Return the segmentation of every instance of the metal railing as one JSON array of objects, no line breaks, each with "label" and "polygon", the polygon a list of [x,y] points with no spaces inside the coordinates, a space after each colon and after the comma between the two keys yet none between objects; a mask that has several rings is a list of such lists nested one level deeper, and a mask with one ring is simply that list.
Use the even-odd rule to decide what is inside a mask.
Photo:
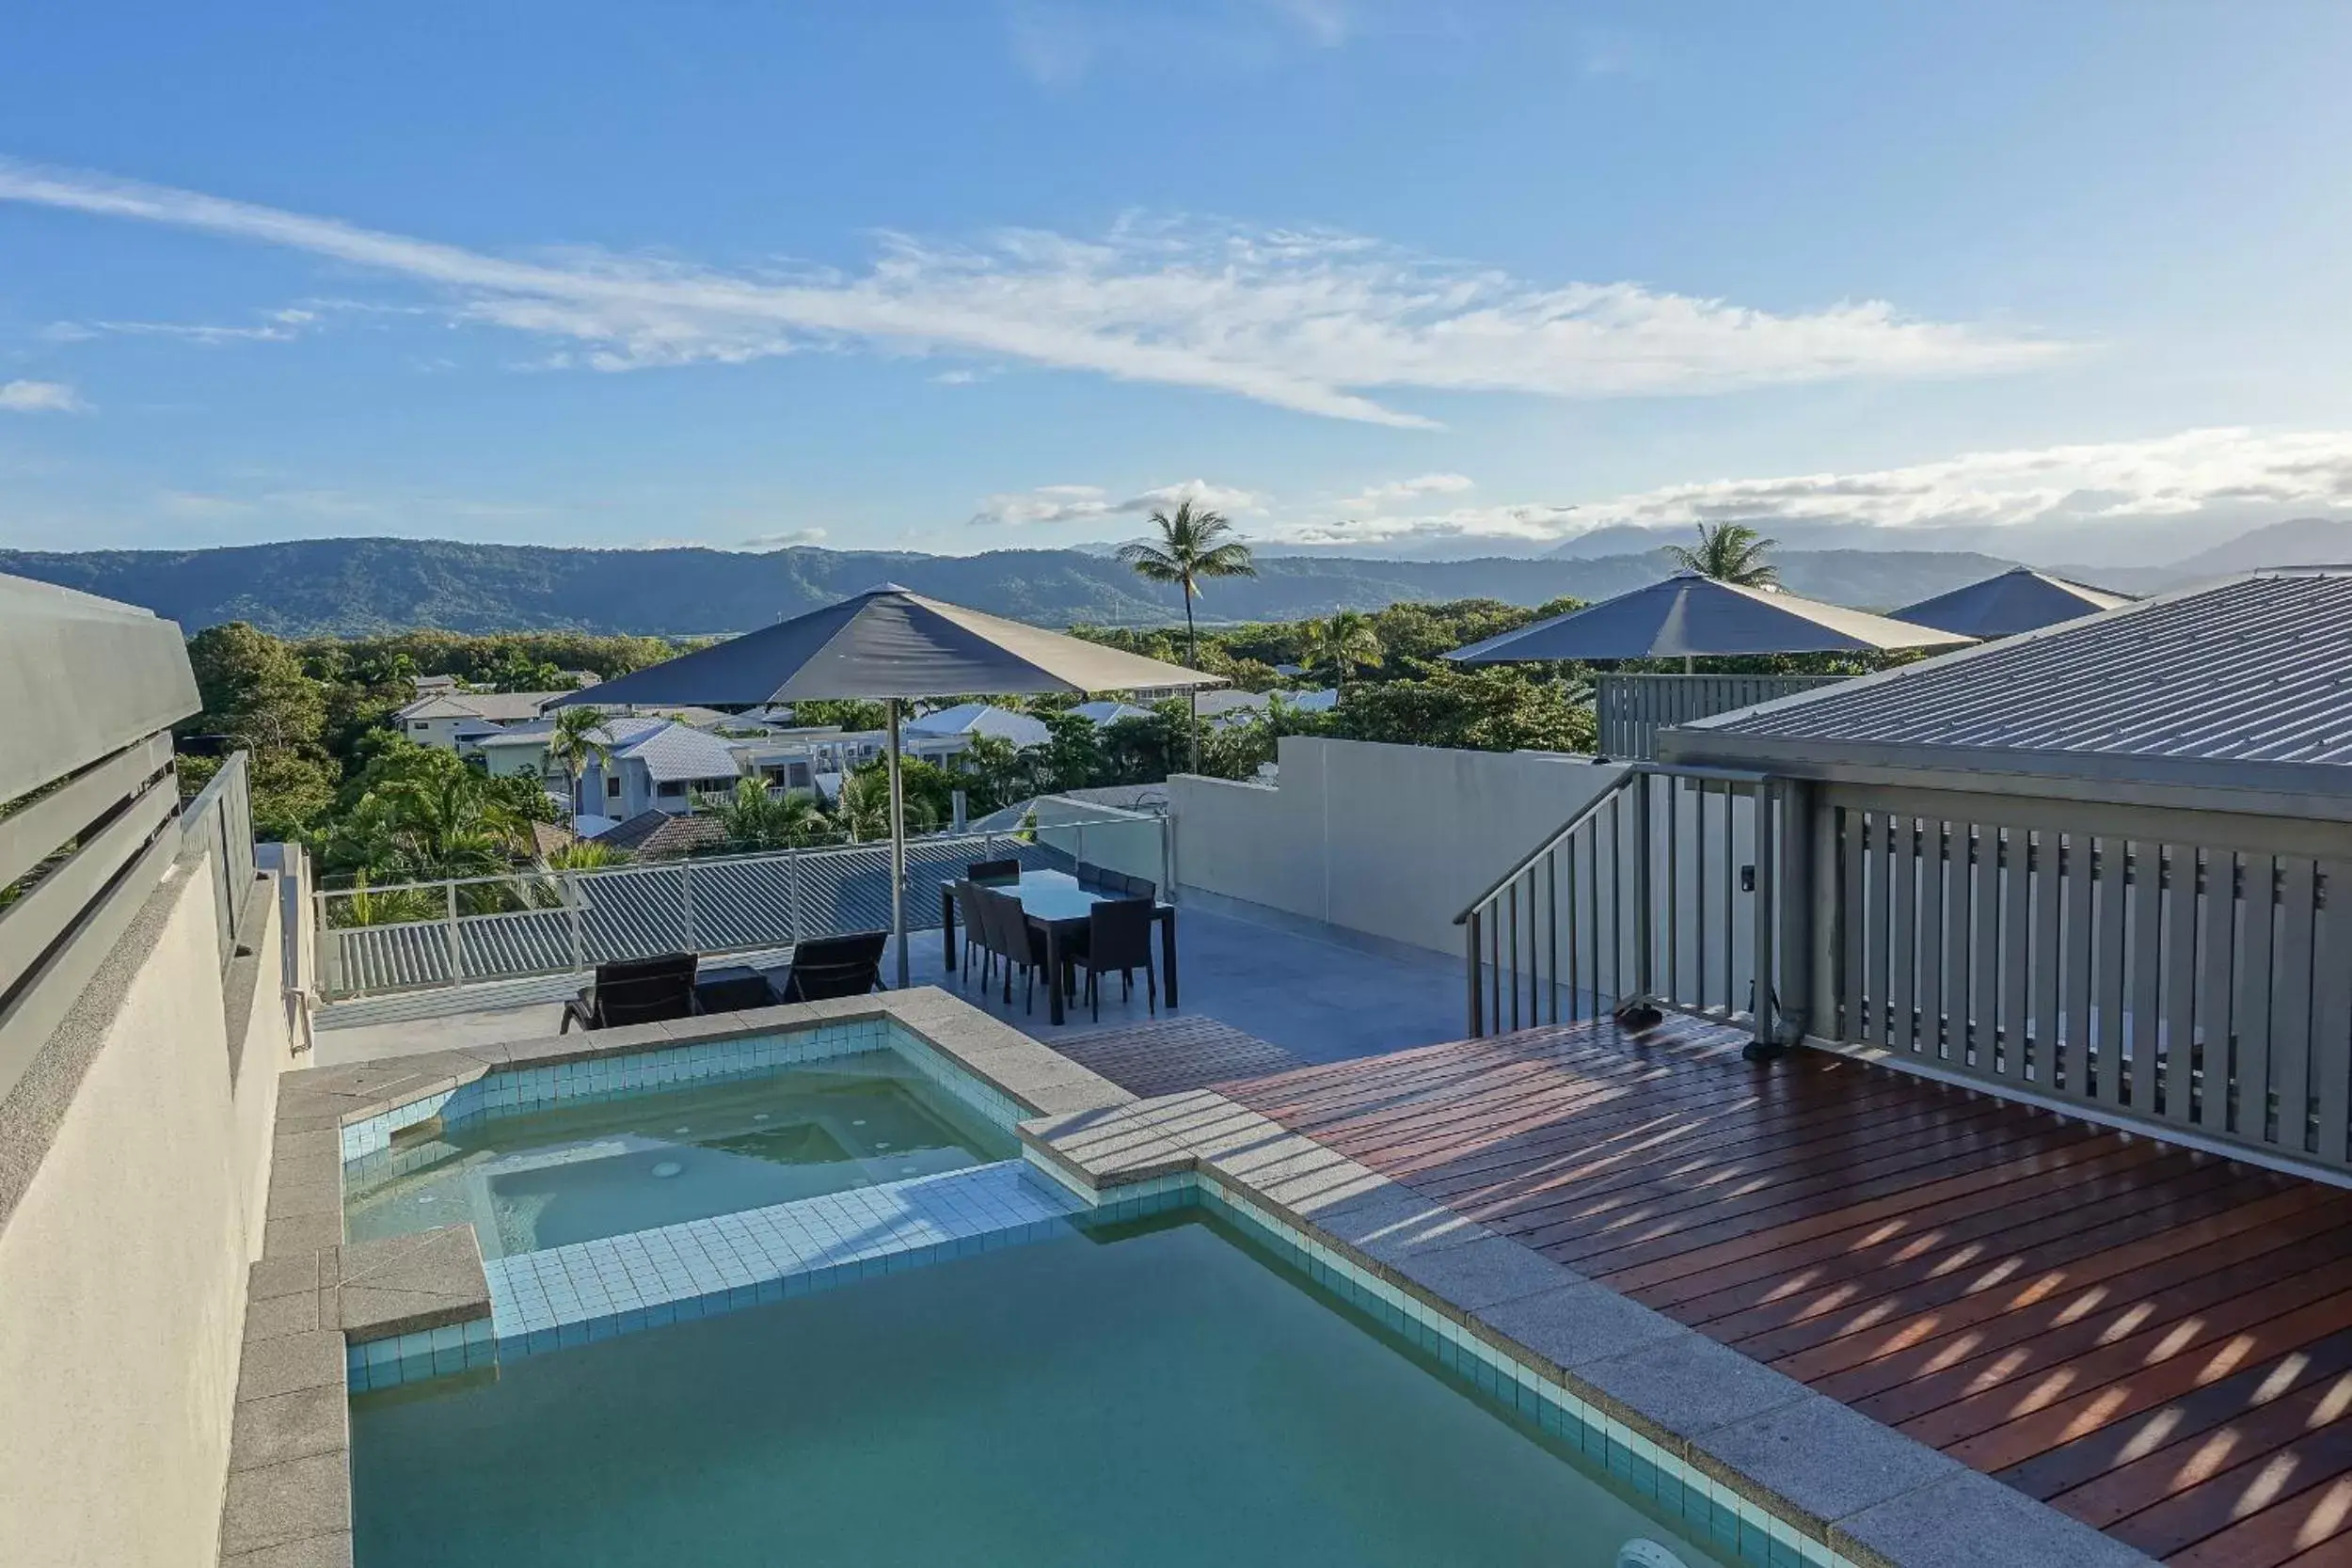
[{"label": "metal railing", "polygon": [[2198,811],[1837,784],[1822,797],[1833,839],[1836,921],[1823,924],[1835,1006],[1821,1034],[1922,1069],[2339,1170],[2352,1168],[2352,825]]},{"label": "metal railing", "polygon": [[[871,843],[675,860],[572,871],[527,870],[500,876],[315,892],[321,992],[329,998],[572,973],[604,962],[683,950],[708,955],[781,949],[813,937],[888,928],[891,923],[889,845]],[[1070,870],[1083,860],[1165,882],[1165,824],[1158,818],[1129,817],[914,838],[908,842],[909,930],[936,928],[940,902],[927,891],[977,859],[1015,858],[1029,868]]]},{"label": "metal railing", "polygon": [[1464,929],[1469,1035],[1474,1037],[1594,1017],[1640,1002],[1751,1024],[1759,1041],[1775,1037],[1776,864],[1784,818],[1776,791],[1760,774],[1642,765],[1631,769],[1516,863],[1455,917]]},{"label": "metal railing", "polygon": [[241,751],[228,757],[205,786],[181,807],[182,860],[191,860],[210,850],[213,867],[213,895],[221,967],[225,973],[238,947],[247,897],[256,879],[251,811],[248,754]]},{"label": "metal railing", "polygon": [[1595,698],[1598,754],[1616,761],[1644,762],[1654,760],[1656,733],[1661,728],[1732,712],[1740,708],[1841,682],[1848,677],[1745,674],[1612,673],[1597,677]]}]

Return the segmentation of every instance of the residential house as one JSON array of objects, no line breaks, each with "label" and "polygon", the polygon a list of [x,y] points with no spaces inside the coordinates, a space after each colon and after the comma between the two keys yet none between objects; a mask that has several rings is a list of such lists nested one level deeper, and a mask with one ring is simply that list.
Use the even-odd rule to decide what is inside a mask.
[{"label": "residential house", "polygon": [[600,815],[625,821],[649,809],[683,816],[698,809],[700,795],[730,792],[744,772],[739,755],[728,741],[675,721],[618,718],[608,721],[613,737],[604,756],[591,759],[581,780],[581,803]]},{"label": "residential house", "polygon": [[980,703],[967,703],[917,717],[902,726],[904,734],[971,738],[982,736],[1007,740],[1017,748],[1045,745],[1051,735],[1045,724],[1038,718]]},{"label": "residential house", "polygon": [[1126,720],[1151,717],[1151,710],[1128,703],[1112,700],[1096,700],[1075,705],[1070,711],[1088,720],[1099,728]]},{"label": "residential house", "polygon": [[460,752],[459,731],[471,731],[478,744],[485,724],[501,727],[538,720],[546,705],[564,693],[553,691],[499,693],[447,689],[425,693],[394,713],[391,723],[408,739],[418,744]]}]

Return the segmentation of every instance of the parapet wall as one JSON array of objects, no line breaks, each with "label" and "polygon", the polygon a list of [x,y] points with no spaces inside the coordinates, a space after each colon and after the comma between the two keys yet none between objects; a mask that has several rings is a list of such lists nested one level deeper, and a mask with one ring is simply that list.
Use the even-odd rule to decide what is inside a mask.
[{"label": "parapet wall", "polygon": [[1620,766],[1548,753],[1498,753],[1297,736],[1280,740],[1279,787],[1178,775],[1168,784],[1177,884],[1455,956],[1464,939],[1452,918],[1539,842],[1598,795],[1625,770]]},{"label": "parapet wall", "polygon": [[215,1563],[250,1262],[262,1250],[270,1133],[278,1079],[294,1049],[282,972],[283,916],[275,876],[246,885],[245,956],[222,968],[210,853],[182,861],[150,897],[0,1110],[0,1559],[18,1568],[209,1568]]}]

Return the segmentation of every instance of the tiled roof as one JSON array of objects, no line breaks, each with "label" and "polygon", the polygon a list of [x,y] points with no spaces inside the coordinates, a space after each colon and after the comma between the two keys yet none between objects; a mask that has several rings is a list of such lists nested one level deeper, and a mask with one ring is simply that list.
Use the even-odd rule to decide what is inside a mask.
[{"label": "tiled roof", "polygon": [[[653,727],[613,747],[615,753],[642,760],[655,782],[668,782],[732,778],[739,772],[735,753],[724,740],[682,723],[663,721],[652,721]],[[631,721],[613,721],[615,729]]]},{"label": "tiled roof", "polygon": [[723,820],[709,815],[683,816],[648,809],[598,834],[596,842],[634,854],[644,860],[683,855],[696,848],[715,847],[726,841]]},{"label": "tiled roof", "polygon": [[393,717],[404,721],[421,719],[470,717],[502,722],[532,721],[539,717],[541,706],[562,693],[549,691],[499,693],[447,691],[425,695],[398,711]]}]

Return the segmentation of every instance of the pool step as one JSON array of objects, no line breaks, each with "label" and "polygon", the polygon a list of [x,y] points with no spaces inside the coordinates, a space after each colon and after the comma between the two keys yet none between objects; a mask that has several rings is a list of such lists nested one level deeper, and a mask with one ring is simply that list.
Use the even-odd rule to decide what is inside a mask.
[{"label": "pool step", "polygon": [[488,1260],[493,1325],[501,1356],[579,1345],[644,1328],[805,1294],[861,1279],[1056,1234],[1083,1203],[1014,1160]]}]

